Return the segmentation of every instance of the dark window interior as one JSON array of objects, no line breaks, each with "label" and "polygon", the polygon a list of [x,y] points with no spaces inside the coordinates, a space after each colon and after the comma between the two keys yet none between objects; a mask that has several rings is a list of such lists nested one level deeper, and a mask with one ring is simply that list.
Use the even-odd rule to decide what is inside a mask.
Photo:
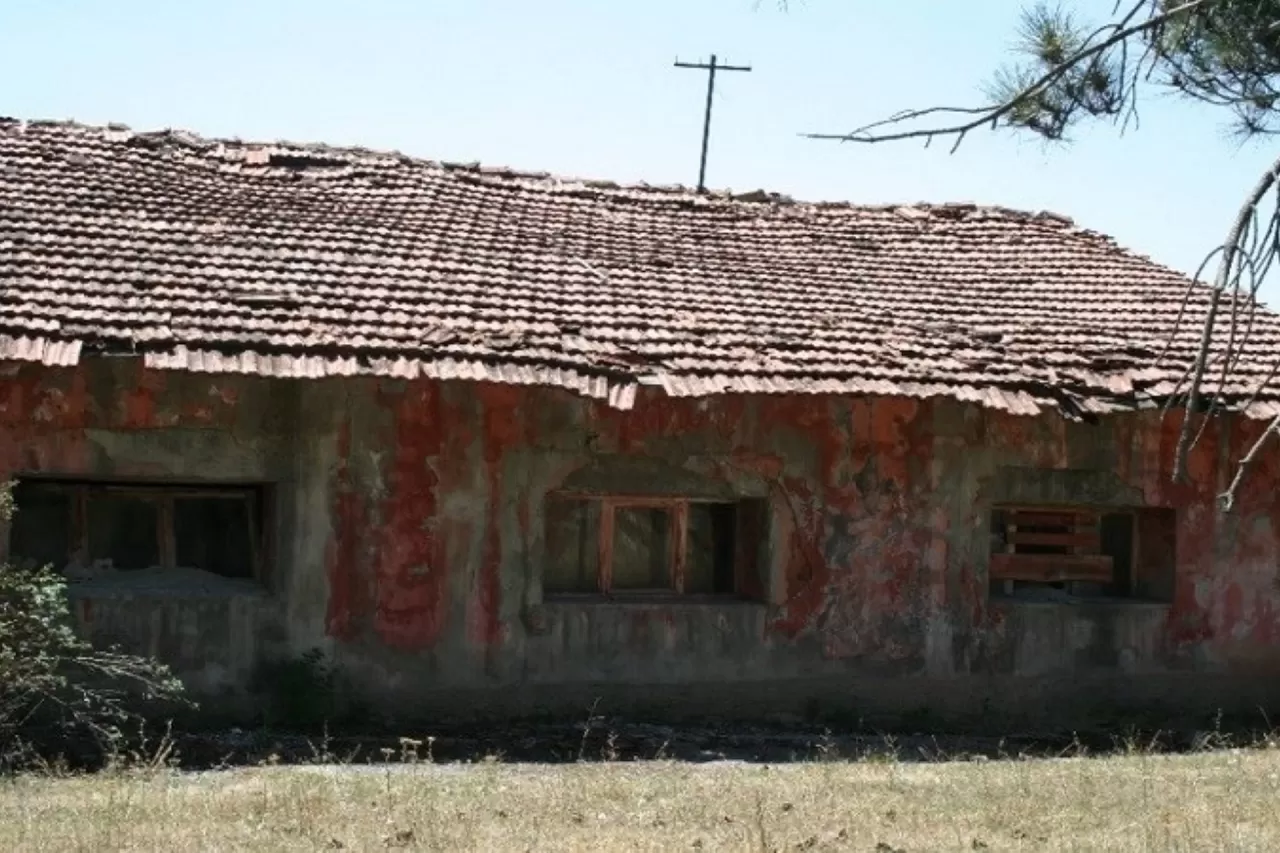
[{"label": "dark window interior", "polygon": [[248,578],[253,576],[254,558],[254,530],[252,502],[240,497],[204,497],[175,498],[173,502],[173,522],[176,565],[180,567],[196,567],[228,577]]},{"label": "dark window interior", "polygon": [[160,544],[160,505],[153,497],[130,493],[122,493],[108,488],[89,488],[86,506],[88,557],[92,563],[104,562],[115,568],[128,570],[149,568],[161,565]]},{"label": "dark window interior", "polygon": [[1134,587],[1133,557],[1134,551],[1134,515],[1130,513],[1109,513],[1101,515],[1100,526],[1101,552],[1113,559],[1113,581],[1107,592],[1113,595],[1126,596],[1132,594]]},{"label": "dark window interior", "polygon": [[731,504],[693,504],[690,509],[689,528],[690,543],[687,560],[686,591],[697,594],[729,595],[735,592],[735,563],[738,551],[738,506]]},{"label": "dark window interior", "polygon": [[11,520],[10,557],[15,564],[30,566],[50,566],[60,569],[65,565],[71,552],[73,540],[73,495],[66,490],[27,481],[18,482],[13,493],[15,512]]},{"label": "dark window interior", "polygon": [[125,571],[152,568],[196,568],[232,578],[260,578],[263,495],[259,487],[199,487],[23,480],[14,489],[15,512],[10,524],[9,554],[18,565],[50,565],[61,570],[73,564],[93,570],[110,569]]}]

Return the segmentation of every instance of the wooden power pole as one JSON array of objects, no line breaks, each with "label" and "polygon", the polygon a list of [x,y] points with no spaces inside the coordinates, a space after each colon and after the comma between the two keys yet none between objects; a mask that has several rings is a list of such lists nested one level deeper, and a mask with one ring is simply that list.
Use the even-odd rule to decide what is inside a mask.
[{"label": "wooden power pole", "polygon": [[704,70],[708,72],[708,82],[698,184],[698,192],[705,192],[706,171],[714,92],[717,71],[748,72],[752,70],[750,66],[736,66],[724,64],[718,64],[716,55],[712,54],[708,63],[689,63],[676,60],[675,67],[679,68]]}]

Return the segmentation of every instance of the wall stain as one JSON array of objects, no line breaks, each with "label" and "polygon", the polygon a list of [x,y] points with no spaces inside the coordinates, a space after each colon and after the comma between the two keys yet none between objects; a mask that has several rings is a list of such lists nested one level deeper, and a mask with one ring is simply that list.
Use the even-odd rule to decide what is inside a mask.
[{"label": "wall stain", "polygon": [[388,492],[380,505],[380,524],[370,535],[375,540],[376,633],[391,648],[411,650],[434,646],[446,628],[449,575],[438,519],[438,490],[441,484],[432,463],[441,453],[446,422],[441,409],[437,386],[418,383],[409,387],[402,395],[381,395],[381,405],[391,410],[394,424],[388,463],[381,476]]},{"label": "wall stain", "polygon": [[[314,438],[336,442],[337,461],[327,478],[326,632],[339,641],[371,640],[397,652],[440,650],[475,653],[495,668],[504,654],[526,655],[537,641],[523,634],[516,604],[538,562],[545,498],[563,475],[610,451],[645,455],[668,466],[752,484],[767,493],[772,576],[763,594],[769,606],[763,637],[743,630],[726,641],[723,612],[703,626],[688,606],[656,604],[639,614],[587,618],[591,630],[567,627],[544,642],[549,664],[589,668],[577,644],[607,644],[610,617],[633,655],[750,653],[766,645],[783,660],[855,662],[877,672],[943,671],[958,675],[1003,668],[1051,625],[990,601],[985,577],[986,519],[981,485],[996,466],[1065,470],[1080,460],[1113,458],[1115,477],[1150,505],[1177,509],[1173,600],[1153,621],[1159,634],[1134,638],[1118,623],[1109,635],[1148,654],[1147,667],[1243,666],[1280,673],[1280,454],[1263,454],[1229,517],[1215,506],[1230,469],[1266,425],[1233,418],[1213,423],[1189,457],[1190,482],[1170,481],[1179,417],[1148,412],[1105,418],[1095,426],[1070,426],[1052,413],[1036,419],[967,409],[952,401],[804,396],[669,398],[645,390],[630,413],[549,389],[426,381],[367,383],[351,381],[335,431]],[[0,473],[76,474],[105,469],[88,434],[93,430],[136,431],[170,426],[245,432],[247,401],[236,381],[112,366],[53,371],[24,365],[0,375]],[[1080,660],[1120,660],[1120,654],[1092,649]]]}]

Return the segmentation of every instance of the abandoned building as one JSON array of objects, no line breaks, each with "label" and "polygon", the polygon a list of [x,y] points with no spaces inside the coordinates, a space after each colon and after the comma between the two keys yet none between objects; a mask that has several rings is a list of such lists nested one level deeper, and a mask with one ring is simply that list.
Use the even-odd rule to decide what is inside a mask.
[{"label": "abandoned building", "polygon": [[969,205],[863,206],[571,180],[352,149],[207,140],[185,133],[0,120],[0,476],[15,480],[18,510],[4,539],[12,563],[49,563],[66,570],[75,614],[89,636],[164,658],[208,705],[244,702],[258,667],[320,649],[370,707],[390,714],[578,711],[598,696],[606,707],[762,714],[836,708],[852,714],[1063,714],[1090,707],[1275,708],[1280,690],[1280,453],[1260,454],[1229,512],[1215,500],[1279,408],[1280,318],[1262,309],[1237,318],[1244,351],[1219,391],[1221,404],[1190,452],[1185,482],[1171,477],[1182,413],[1162,410],[1196,355],[1209,299],[1180,276],[1060,217]]}]

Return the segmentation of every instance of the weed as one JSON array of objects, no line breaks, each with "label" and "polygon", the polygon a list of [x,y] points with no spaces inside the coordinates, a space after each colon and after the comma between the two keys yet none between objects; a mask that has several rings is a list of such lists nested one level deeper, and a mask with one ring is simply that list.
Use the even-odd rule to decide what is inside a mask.
[{"label": "weed", "polygon": [[263,723],[269,727],[289,728],[304,731],[315,731],[336,720],[339,712],[339,674],[320,649],[312,649],[298,657],[266,663],[259,668],[252,683],[253,689],[264,698]]}]

